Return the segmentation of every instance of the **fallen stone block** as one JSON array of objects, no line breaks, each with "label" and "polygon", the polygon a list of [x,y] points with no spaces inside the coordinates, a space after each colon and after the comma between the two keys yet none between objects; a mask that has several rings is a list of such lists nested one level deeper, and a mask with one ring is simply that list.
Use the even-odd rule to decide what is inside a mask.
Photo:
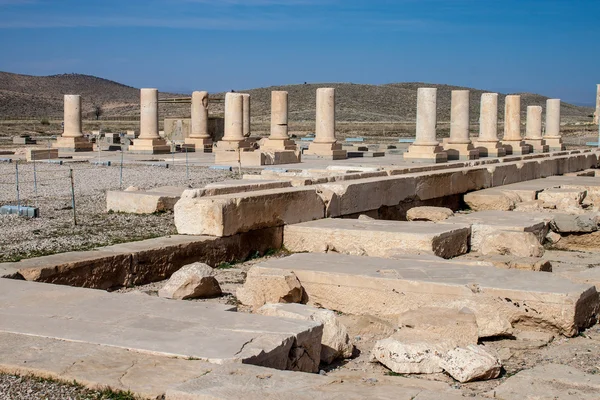
[{"label": "fallen stone block", "polygon": [[557,233],[586,233],[598,231],[598,226],[600,221],[600,217],[598,213],[588,213],[576,215],[560,213],[552,214],[552,220],[550,223],[550,228]]},{"label": "fallen stone block", "polygon": [[413,207],[407,211],[407,221],[429,221],[436,222],[444,220],[454,215],[454,213],[450,208],[440,207],[423,206],[419,207]]},{"label": "fallen stone block", "polygon": [[483,255],[513,255],[517,257],[541,257],[544,253],[544,249],[540,242],[539,238],[533,233],[529,232],[499,232],[497,233],[488,235],[483,238],[480,244],[480,250]]},{"label": "fallen stone block", "polygon": [[549,188],[539,193],[537,198],[547,203],[556,205],[558,209],[562,209],[572,207],[577,207],[581,205],[587,193],[586,191],[574,188]]},{"label": "fallen stone block", "polygon": [[257,267],[252,267],[247,274],[246,280],[243,287],[237,289],[236,296],[238,300],[243,304],[257,309],[268,303],[296,303],[301,301],[303,296],[303,288],[293,272]]},{"label": "fallen stone block", "polygon": [[340,323],[333,311],[322,309],[300,304],[279,304],[266,304],[256,311],[258,314],[278,317],[299,319],[317,322],[323,324],[323,335],[321,345],[321,361],[328,364],[339,358],[351,358],[353,351],[353,346],[350,341],[346,327]]},{"label": "fallen stone block", "polygon": [[324,308],[351,314],[369,314],[396,320],[400,313],[425,307],[447,307],[458,308],[467,307],[475,312],[480,337],[503,335],[510,333],[510,327],[531,326],[572,336],[581,329],[594,323],[599,307],[598,294],[594,286],[573,283],[555,275],[529,271],[499,269],[494,267],[463,265],[455,262],[439,261],[392,260],[380,258],[331,254],[295,254],[289,257],[264,262],[259,265],[261,269],[278,270],[282,273],[293,271],[304,290],[308,304],[318,304]]},{"label": "fallen stone block", "polygon": [[167,282],[158,292],[159,297],[184,300],[198,298],[208,298],[220,296],[222,292],[219,284],[214,276],[214,270],[209,266],[202,263],[194,263],[183,267],[174,273]]},{"label": "fallen stone block", "polygon": [[484,346],[471,345],[465,348],[458,348],[451,350],[441,357],[440,366],[450,375],[455,379],[462,383],[480,380],[496,379],[500,374],[501,370],[501,365],[497,358],[486,351]]},{"label": "fallen stone block", "polygon": [[186,188],[180,187],[159,187],[147,191],[141,190],[107,191],[107,212],[119,212],[139,214],[150,214],[158,212],[172,211],[176,203]]},{"label": "fallen stone block", "polygon": [[0,279],[0,331],[129,349],[130,351],[203,360],[216,364],[231,363],[247,363],[275,368],[314,372],[318,371],[322,331],[322,325],[315,322],[286,319],[232,312],[230,306],[201,302],[177,302],[152,296],[134,296],[114,294],[95,290],[12,280]]},{"label": "fallen stone block", "polygon": [[524,232],[533,232],[542,244],[548,229],[548,225],[551,218],[547,215],[531,215],[531,213],[523,213],[500,211],[482,211],[468,214],[457,215],[439,223],[442,224],[462,224],[471,226],[471,251],[479,251],[483,238],[499,231]]},{"label": "fallen stone block", "polygon": [[408,222],[398,221],[339,219],[321,219],[321,220],[288,225],[284,229],[284,244],[291,252],[337,252],[347,254],[373,256],[378,257],[385,256],[392,249],[397,252],[404,250],[411,252],[420,251],[433,254],[445,258],[451,258],[467,252],[470,233],[468,226],[459,224],[437,224],[429,222]]},{"label": "fallen stone block", "polygon": [[506,269],[515,269],[531,271],[546,272],[553,272],[552,263],[548,260],[543,258],[541,259],[537,257],[517,257],[510,255],[486,255],[484,256],[478,255],[474,258],[473,255],[478,253],[469,253],[466,255],[455,260],[458,262],[466,262],[470,260],[475,260],[493,265],[494,267]]},{"label": "fallen stone block", "polygon": [[205,197],[188,197],[185,193],[177,203],[174,210],[175,224],[180,234],[197,235],[228,236],[259,229],[303,222],[323,218],[325,214],[325,204],[314,188],[283,188]]},{"label": "fallen stone block", "polygon": [[597,399],[600,388],[600,376],[585,373],[575,368],[566,365],[548,364],[519,372],[508,379],[489,393],[490,397],[502,400],[523,399],[567,399],[590,400]]},{"label": "fallen stone block", "polygon": [[485,211],[489,210],[510,211],[514,209],[516,205],[520,200],[517,196],[511,195],[495,189],[488,189],[469,193],[464,195],[464,202],[474,211]]}]

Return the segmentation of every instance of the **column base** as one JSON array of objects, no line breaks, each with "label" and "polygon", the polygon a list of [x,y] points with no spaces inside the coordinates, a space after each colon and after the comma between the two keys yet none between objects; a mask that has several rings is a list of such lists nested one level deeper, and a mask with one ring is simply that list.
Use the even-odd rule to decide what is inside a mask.
[{"label": "column base", "polygon": [[479,152],[479,157],[504,157],[506,154],[505,148],[501,145],[499,141],[491,142],[483,142],[475,141],[474,146]]},{"label": "column base", "polygon": [[93,143],[89,142],[85,137],[58,137],[55,143],[53,143],[52,147],[64,152],[88,152],[93,151]]},{"label": "column base", "polygon": [[274,151],[256,150],[258,151],[246,152],[240,152],[241,163],[242,167],[253,166],[274,165],[300,163],[301,161],[301,153],[298,151],[288,150]]},{"label": "column base", "polygon": [[128,149],[129,152],[135,154],[163,154],[171,152],[171,147],[167,145],[165,140],[161,138],[147,139],[138,137]]},{"label": "column base", "polygon": [[470,160],[474,160],[479,158],[479,150],[475,149],[472,143],[460,144],[454,144],[446,142],[443,147],[445,152],[447,153],[447,160],[460,160],[465,161]]},{"label": "column base", "polygon": [[546,142],[542,139],[525,139],[524,142],[528,145],[529,145],[531,149],[531,153],[545,153],[549,151],[549,146],[544,143]]},{"label": "column base", "polygon": [[409,146],[408,151],[404,153],[404,160],[408,161],[419,162],[440,163],[447,162],[448,158],[447,152],[443,151],[443,147],[439,145],[429,145],[425,146],[412,144],[414,145]]},{"label": "column base", "polygon": [[545,144],[546,143],[549,147],[549,151],[562,151],[566,149],[565,146],[562,141],[562,138],[552,138],[544,137]]},{"label": "column base", "polygon": [[215,152],[221,152],[223,151],[228,152],[241,150],[244,151],[253,150],[252,145],[248,140],[244,139],[245,140],[233,141],[221,140],[216,143],[213,150]]},{"label": "column base", "polygon": [[320,158],[331,159],[329,160],[347,159],[347,154],[346,150],[342,150],[342,145],[338,143],[318,143],[312,142],[307,150],[303,151],[305,155],[311,155],[316,156]]},{"label": "column base", "polygon": [[504,140],[501,142],[505,149],[506,155],[525,155],[530,153],[530,147],[522,140],[516,140],[512,141]]},{"label": "column base", "polygon": [[187,149],[187,151],[201,152],[208,153],[212,153],[213,146],[213,142],[211,138],[206,139],[200,138],[193,138],[187,137],[189,138],[185,138],[183,148]]},{"label": "column base", "polygon": [[260,149],[268,151],[278,151],[289,150],[293,151],[297,150],[296,143],[292,140],[287,139],[283,140],[271,139],[266,139]]},{"label": "column base", "polygon": [[247,153],[255,153],[254,149],[250,148],[242,148],[235,150],[225,150],[221,149],[220,151],[214,151],[215,155],[215,164],[230,164],[236,165],[241,162],[244,156],[243,155]]}]

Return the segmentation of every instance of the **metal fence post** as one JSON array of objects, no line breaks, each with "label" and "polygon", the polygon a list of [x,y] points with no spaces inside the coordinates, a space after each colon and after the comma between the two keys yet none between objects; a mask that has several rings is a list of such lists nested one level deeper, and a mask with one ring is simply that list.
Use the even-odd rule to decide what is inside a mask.
[{"label": "metal fence post", "polygon": [[71,186],[72,204],[73,214],[73,221],[75,226],[77,225],[76,212],[75,197],[74,184],[73,169],[69,169],[69,173]]},{"label": "metal fence post", "polygon": [[120,171],[120,189],[122,189],[123,183],[123,162],[124,152],[122,148],[121,153]]},{"label": "metal fence post", "polygon": [[20,210],[20,197],[19,180],[18,161],[19,160],[16,160],[15,165],[15,180],[16,184],[17,202],[17,215],[19,216],[21,215]]}]

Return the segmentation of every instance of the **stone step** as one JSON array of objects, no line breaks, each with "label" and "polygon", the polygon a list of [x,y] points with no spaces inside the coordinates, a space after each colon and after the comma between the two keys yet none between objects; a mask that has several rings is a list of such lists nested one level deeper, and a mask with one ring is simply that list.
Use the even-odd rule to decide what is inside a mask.
[{"label": "stone step", "polygon": [[219,304],[168,300],[146,295],[112,294],[102,291],[4,279],[0,279],[0,331],[122,348],[137,352],[198,359],[218,364],[229,363],[247,363],[279,369],[291,369],[309,372],[318,372],[321,342],[322,325],[314,322],[231,312],[232,307]]},{"label": "stone step", "polygon": [[306,292],[309,304],[317,304],[325,308],[351,314],[367,314],[390,318],[407,311],[424,307],[470,308],[475,312],[481,337],[511,334],[513,326],[533,326],[559,332],[569,337],[593,323],[600,306],[597,292],[594,286],[574,283],[550,273],[495,268],[483,266],[463,265],[453,262],[428,260],[421,262],[409,259],[392,260],[388,259],[335,254],[317,254],[306,253],[260,263],[254,272],[259,275],[262,269],[268,276],[271,269],[294,272]]},{"label": "stone step", "polygon": [[293,252],[337,252],[347,254],[386,257],[392,252],[399,253],[412,253],[419,252],[430,253],[443,258],[452,258],[467,252],[470,229],[467,225],[453,224],[438,224],[430,222],[417,222],[343,219],[323,219],[298,224],[288,225],[284,228],[284,247]]}]

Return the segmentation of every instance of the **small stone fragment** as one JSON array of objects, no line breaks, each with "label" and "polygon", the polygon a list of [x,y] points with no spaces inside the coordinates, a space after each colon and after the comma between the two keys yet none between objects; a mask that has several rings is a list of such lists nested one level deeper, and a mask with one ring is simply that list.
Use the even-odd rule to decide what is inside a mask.
[{"label": "small stone fragment", "polygon": [[165,285],[159,290],[158,295],[161,297],[181,300],[199,298],[209,298],[219,296],[222,294],[220,286],[218,282],[215,278],[213,269],[208,265],[201,263],[194,263],[183,267],[174,273]]},{"label": "small stone fragment", "polygon": [[541,245],[536,235],[530,232],[524,232],[507,231],[500,232],[486,236],[482,239],[480,246],[480,250],[483,255],[499,254],[502,255],[508,254],[520,257],[541,257],[544,253],[544,249]]},{"label": "small stone fragment", "polygon": [[501,371],[501,365],[498,359],[486,351],[483,346],[470,345],[465,348],[459,347],[448,352],[441,357],[440,366],[455,379],[462,383],[478,380],[485,380],[494,379],[498,377]]},{"label": "small stone fragment", "polygon": [[302,299],[303,289],[296,275],[292,272],[260,267],[252,267],[248,272],[246,280],[243,287],[237,289],[236,296],[238,300],[243,304],[251,307],[256,310],[267,303],[299,303]]},{"label": "small stone fragment", "polygon": [[454,215],[454,213],[451,209],[444,207],[440,207],[422,206],[420,207],[414,207],[408,210],[406,217],[408,221],[428,221],[437,222],[445,220]]}]

